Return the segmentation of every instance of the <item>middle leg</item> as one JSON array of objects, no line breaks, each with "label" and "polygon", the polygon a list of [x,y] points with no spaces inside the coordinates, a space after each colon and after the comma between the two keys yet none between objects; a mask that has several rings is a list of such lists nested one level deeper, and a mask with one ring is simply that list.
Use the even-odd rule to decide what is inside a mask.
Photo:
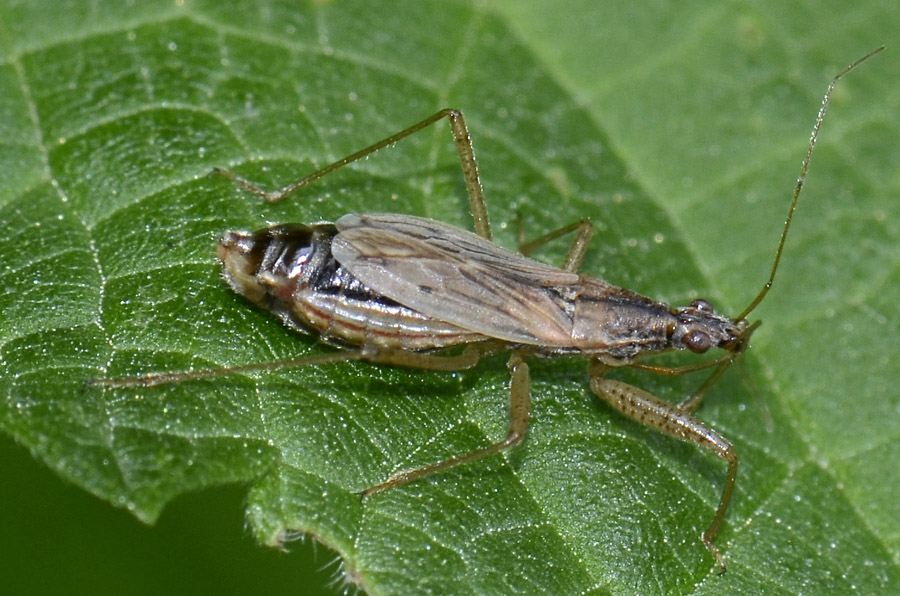
[{"label": "middle leg", "polygon": [[569,224],[530,241],[525,241],[524,225],[520,217],[519,223],[518,242],[518,249],[520,253],[527,256],[531,252],[546,243],[571,232],[575,231],[576,235],[568,251],[561,268],[570,272],[577,272],[589,245],[590,240],[593,234],[593,224],[586,218]]},{"label": "middle leg", "polygon": [[527,429],[530,412],[530,378],[528,365],[519,354],[513,352],[508,363],[511,379],[509,401],[509,423],[507,435],[504,439],[486,447],[468,453],[457,455],[441,461],[415,468],[404,470],[394,474],[383,482],[363,490],[360,494],[364,497],[412,482],[425,476],[487,457],[517,445],[523,440]]}]

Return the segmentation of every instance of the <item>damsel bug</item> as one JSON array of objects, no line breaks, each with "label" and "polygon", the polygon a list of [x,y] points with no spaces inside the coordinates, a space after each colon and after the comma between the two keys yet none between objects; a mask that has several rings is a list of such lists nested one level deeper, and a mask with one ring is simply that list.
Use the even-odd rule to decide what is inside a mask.
[{"label": "damsel bug", "polygon": [[[87,383],[109,387],[150,386],[214,376],[354,360],[432,370],[455,371],[473,368],[483,356],[510,351],[510,416],[507,437],[487,447],[399,473],[361,492],[365,496],[409,483],[423,476],[486,457],[521,443],[526,432],[530,410],[530,379],[525,356],[587,355],[591,390],[620,412],[659,431],[702,446],[727,462],[727,478],[711,523],[702,534],[702,540],[724,572],[725,562],[715,543],[736,483],[738,460],[730,441],[692,416],[711,385],[746,348],[758,322],[749,323],[747,317],[767,295],[774,279],[820,129],[835,83],[852,69],[884,48],[879,48],[845,68],[830,82],[816,118],[769,277],[760,292],[736,318],[721,316],[703,299],[677,309],[610,284],[599,278],[577,273],[593,229],[586,219],[519,246],[519,255],[494,245],[473,149],[462,113],[449,108],[277,191],[269,192],[228,171],[216,170],[272,204],[336,170],[446,118],[450,124],[462,166],[476,234],[421,217],[385,213],[345,215],[333,223],[275,225],[252,233],[226,232],[217,249],[226,281],[235,291],[278,316],[288,327],[318,333],[323,339],[348,349],[311,357],[209,370],[152,373],[137,377],[92,380]],[[608,371],[628,367],[673,376],[712,367],[713,372],[696,393],[674,406],[634,386],[606,378]],[[577,233],[560,269],[523,256],[541,244],[572,231]],[[642,357],[677,350],[704,353],[713,348],[724,350],[722,355],[693,365],[669,367],[640,363]],[[465,345],[460,353],[444,354],[441,349]]]}]

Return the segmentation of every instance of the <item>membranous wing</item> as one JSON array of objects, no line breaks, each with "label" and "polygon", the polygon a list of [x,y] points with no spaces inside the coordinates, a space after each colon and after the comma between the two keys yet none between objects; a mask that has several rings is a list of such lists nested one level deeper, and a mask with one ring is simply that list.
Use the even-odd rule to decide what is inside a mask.
[{"label": "membranous wing", "polygon": [[579,276],[508,251],[472,233],[430,219],[398,214],[350,214],[342,217],[335,224],[338,230],[332,244],[333,255],[349,272],[375,291],[423,314],[487,336],[528,345],[546,344],[567,345],[571,342],[574,302]]}]

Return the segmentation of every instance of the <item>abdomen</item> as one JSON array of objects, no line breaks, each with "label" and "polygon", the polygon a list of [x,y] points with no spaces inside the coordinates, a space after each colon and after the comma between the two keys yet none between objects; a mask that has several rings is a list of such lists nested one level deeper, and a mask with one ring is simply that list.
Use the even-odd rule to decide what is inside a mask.
[{"label": "abdomen", "polygon": [[402,305],[400,301],[377,294],[353,276],[335,260],[331,252],[331,240],[337,232],[332,224],[317,224],[313,225],[285,224],[262,229],[252,233],[228,232],[219,243],[218,254],[223,263],[225,279],[234,290],[277,316],[291,328],[319,333],[326,341],[350,345],[368,345],[416,350],[437,349],[486,339],[482,335],[465,330],[457,326],[429,317]]}]

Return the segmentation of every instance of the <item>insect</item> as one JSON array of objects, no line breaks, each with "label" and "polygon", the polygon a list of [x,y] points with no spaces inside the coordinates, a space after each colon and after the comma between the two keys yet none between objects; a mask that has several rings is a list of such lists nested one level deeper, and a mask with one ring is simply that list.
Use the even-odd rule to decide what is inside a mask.
[{"label": "insect", "polygon": [[[836,82],[882,47],[855,61],[831,80],[818,112],[767,282],[744,310],[733,319],[718,313],[702,298],[684,307],[673,307],[613,285],[600,278],[577,273],[593,229],[584,219],[531,242],[520,241],[519,254],[494,245],[471,140],[461,111],[449,108],[272,193],[227,170],[216,170],[267,202],[275,203],[328,174],[446,118],[450,124],[465,179],[475,233],[422,217],[384,213],[345,215],[332,223],[274,225],[254,232],[226,232],[216,248],[230,288],[275,315],[291,328],[313,333],[346,349],[310,357],[208,370],[151,373],[136,377],[91,379],[88,384],[110,387],[149,386],[229,374],[357,360],[378,364],[442,371],[472,369],[484,356],[509,351],[509,425],[506,437],[484,448],[398,473],[360,492],[364,497],[497,453],[521,443],[528,427],[531,395],[527,356],[581,355],[587,357],[591,391],[621,413],[659,431],[706,448],[727,463],[725,482],[712,521],[700,537],[722,572],[726,562],[715,543],[735,488],[739,460],[731,442],[693,415],[713,383],[749,345],[750,337],[759,324],[746,319],[766,296],[774,280],[820,128]],[[633,385],[606,378],[610,371],[624,366],[670,376],[711,368],[712,373],[694,394],[675,406]],[[572,231],[576,235],[560,268],[529,259],[526,254],[538,246]],[[679,349],[701,354],[716,348],[721,354],[688,366],[666,367],[643,362],[646,357]],[[463,345],[463,349],[447,354],[443,349]]]}]

